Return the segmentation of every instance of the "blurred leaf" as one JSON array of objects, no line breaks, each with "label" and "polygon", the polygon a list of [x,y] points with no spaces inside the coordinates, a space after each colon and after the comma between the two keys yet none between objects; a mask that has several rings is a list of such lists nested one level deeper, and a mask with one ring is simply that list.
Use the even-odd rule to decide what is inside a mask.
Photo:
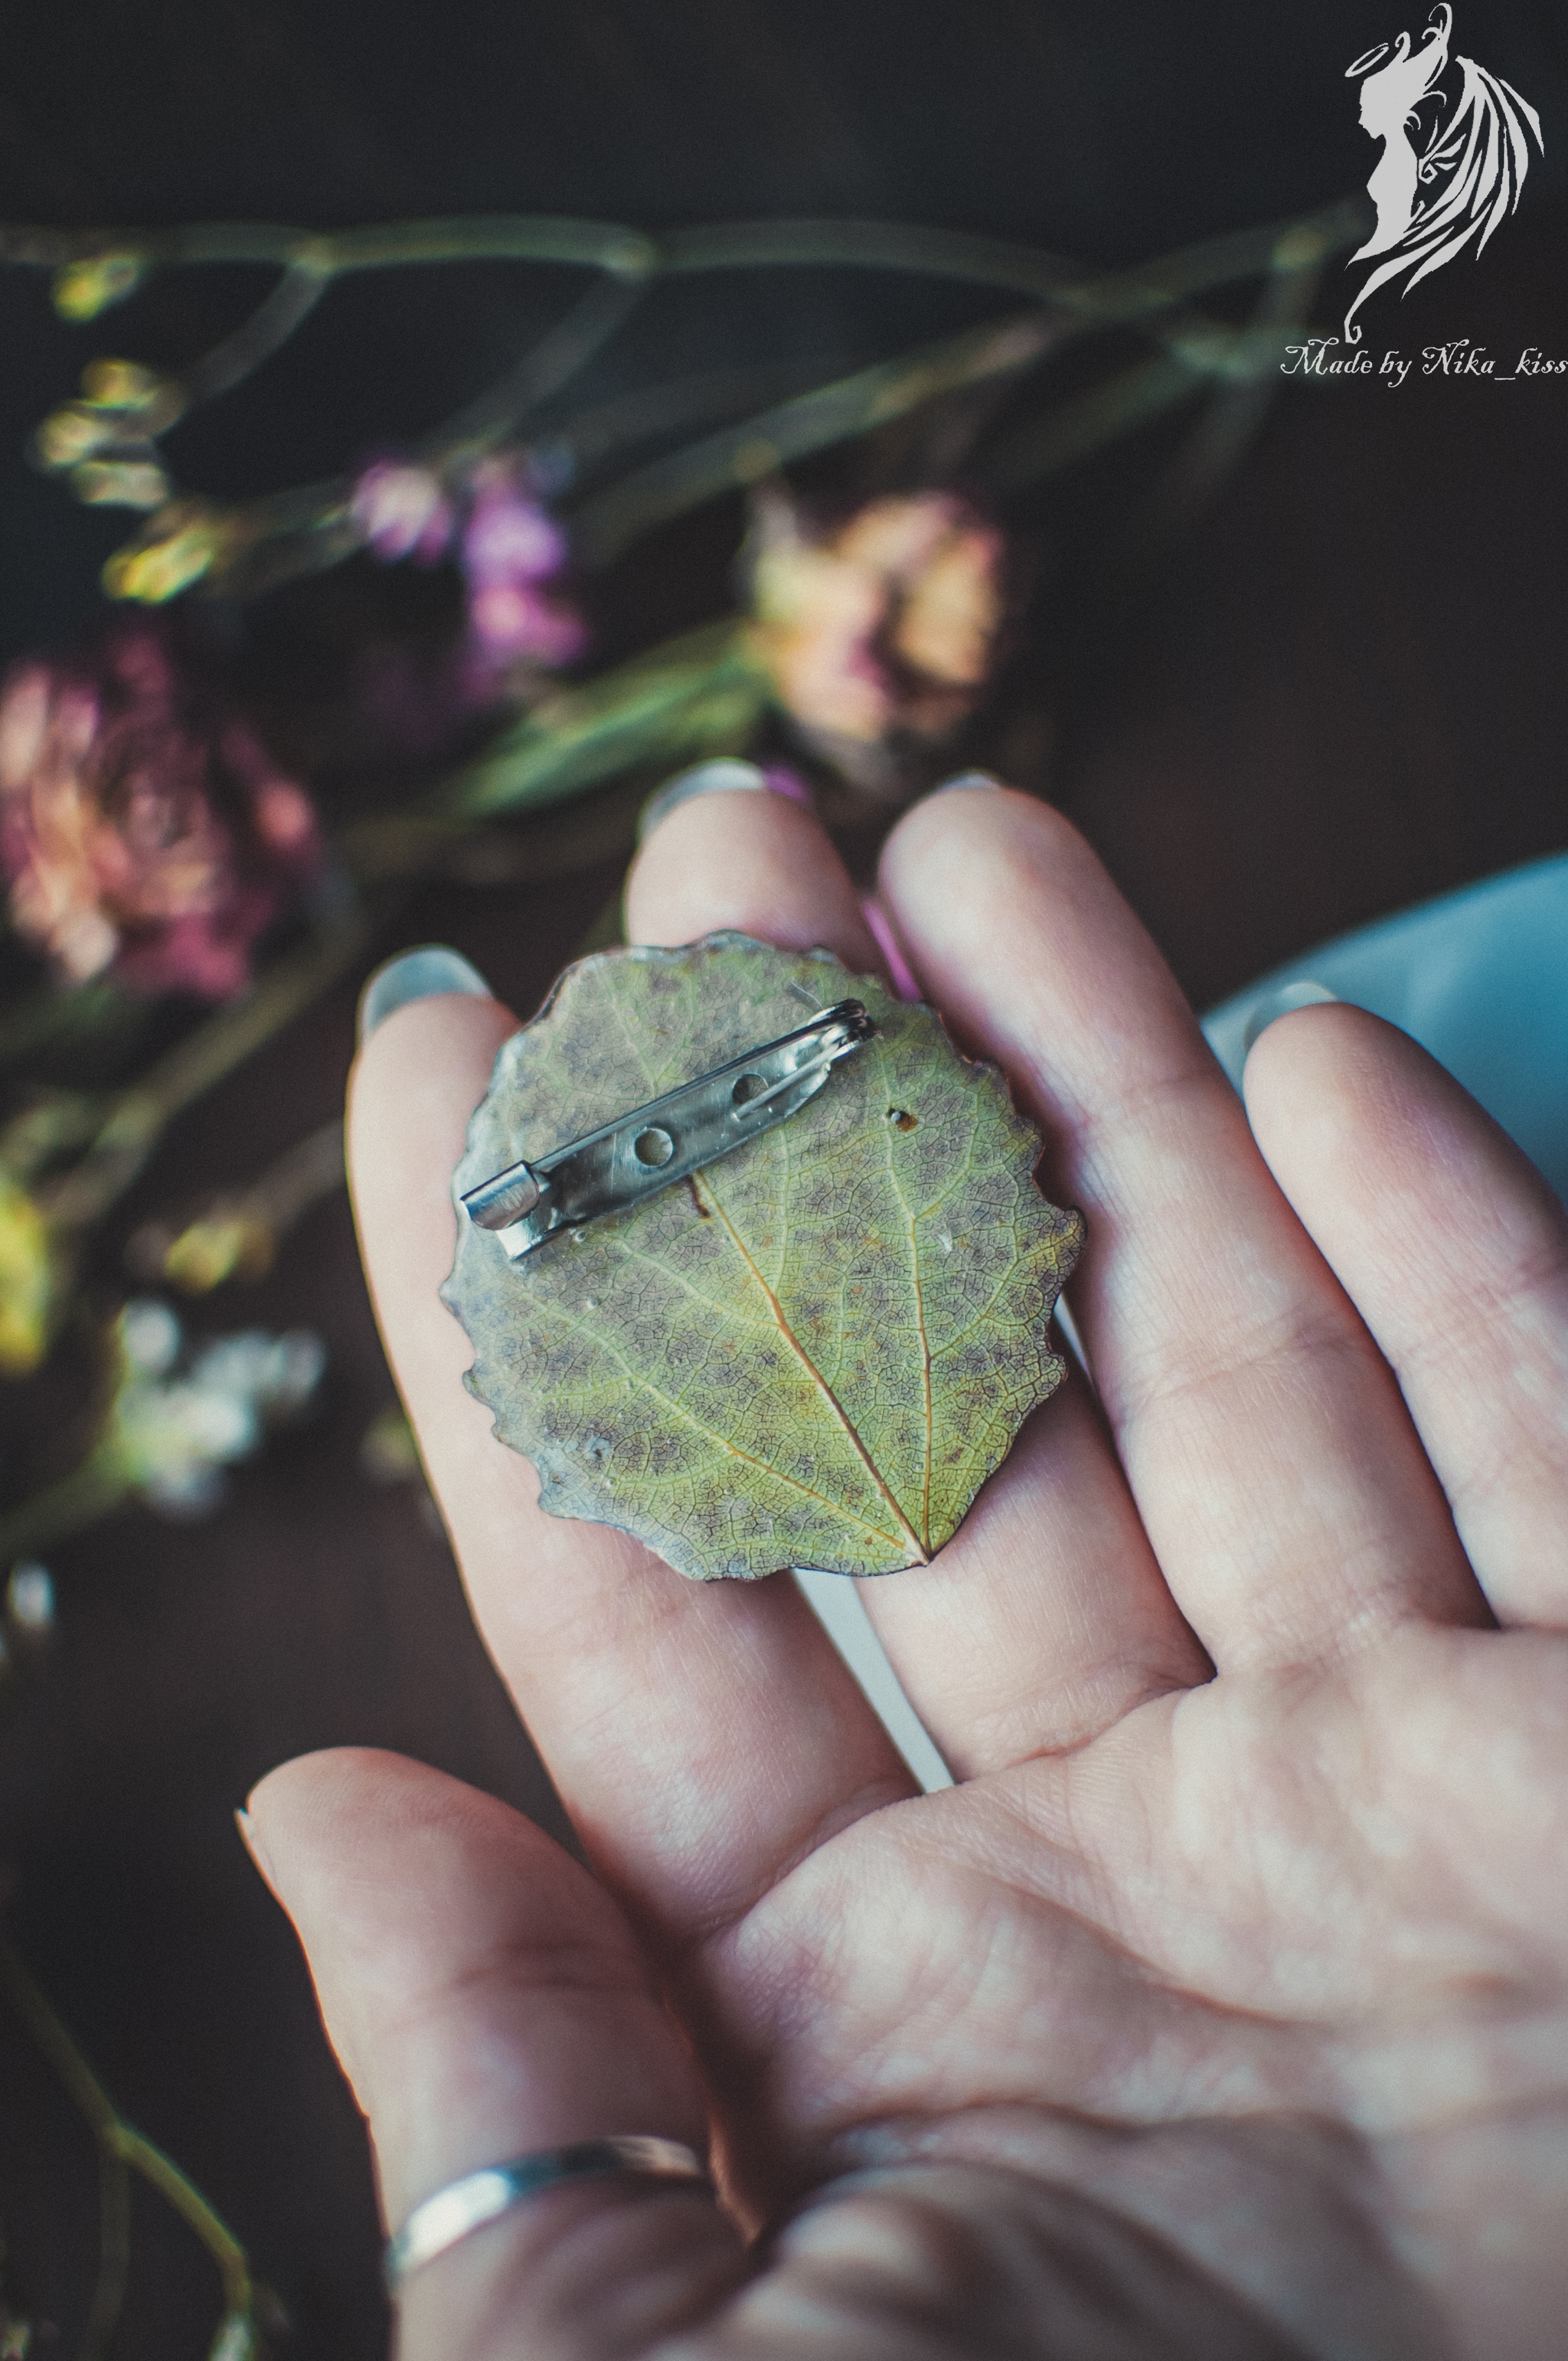
[{"label": "blurred leaf", "polygon": [[442,789],[439,809],[476,817],[510,808],[536,808],[562,801],[621,770],[743,746],[768,697],[768,685],[746,654],[739,623],[729,619],[688,633],[579,687],[557,694],[539,706]]},{"label": "blurred leaf", "polygon": [[[951,1534],[1028,1414],[1064,1374],[1047,1336],[1050,1310],[1081,1242],[1082,1218],[1047,1204],[1032,1180],[1040,1140],[1013,1109],[999,1074],[959,1057],[930,1010],[898,1003],[867,978],[854,983],[880,1029],[802,1112],[687,1180],[511,1265],[496,1235],[464,1223],[447,1296],[477,1347],[470,1388],[495,1411],[498,1433],[537,1466],[546,1510],[629,1530],[689,1576],[755,1578],[791,1564],[872,1575],[927,1561]],[[729,933],[683,950],[612,951],[569,969],[544,1015],[504,1046],[456,1180],[466,1190],[521,1158],[541,1156],[702,1071],[788,1031],[843,994],[850,979],[826,952],[789,955]]]}]

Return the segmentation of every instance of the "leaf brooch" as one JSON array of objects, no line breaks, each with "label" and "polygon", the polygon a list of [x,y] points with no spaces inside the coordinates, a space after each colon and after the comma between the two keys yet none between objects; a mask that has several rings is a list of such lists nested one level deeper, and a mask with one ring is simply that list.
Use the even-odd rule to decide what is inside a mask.
[{"label": "leaf brooch", "polygon": [[1049,1348],[1049,1314],[1083,1241],[1082,1215],[1049,1205],[1032,1178],[1041,1144],[993,1069],[961,1057],[929,1008],[895,1002],[874,979],[855,980],[827,952],[786,953],[729,932],[679,950],[613,950],[569,968],[537,1018],[504,1043],[455,1176],[457,1256],[443,1293],[476,1347],[466,1384],[494,1413],[497,1435],[535,1465],[545,1510],[623,1528],[693,1579],[757,1578],[788,1565],[872,1576],[927,1562],[951,1535],[1028,1415],[1062,1380],[1064,1361]]}]

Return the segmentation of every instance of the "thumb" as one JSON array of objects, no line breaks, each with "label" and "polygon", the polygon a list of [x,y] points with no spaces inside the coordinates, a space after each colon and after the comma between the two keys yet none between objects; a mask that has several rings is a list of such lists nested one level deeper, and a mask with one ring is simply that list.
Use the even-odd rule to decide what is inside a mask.
[{"label": "thumb", "polygon": [[[707,2151],[707,2122],[696,2076],[619,1908],[586,1872],[517,1812],[439,1772],[387,1752],[339,1749],[302,1758],[270,1773],[253,1793],[241,1825],[258,1865],[301,1936],[329,2037],[369,2121],[386,2223],[394,2230],[423,2199],[464,2174],[540,2149],[620,2134],[653,2134]],[[745,2273],[740,2239],[701,2184],[601,2178],[559,2186],[532,2196],[411,2274],[400,2294],[402,2361],[476,2361],[491,2353],[525,2351],[541,2361],[610,2361],[702,2318]]]}]

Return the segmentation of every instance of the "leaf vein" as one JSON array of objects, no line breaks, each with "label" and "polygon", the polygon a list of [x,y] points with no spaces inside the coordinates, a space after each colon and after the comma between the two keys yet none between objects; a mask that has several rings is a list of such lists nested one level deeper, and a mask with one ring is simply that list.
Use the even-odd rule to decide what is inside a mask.
[{"label": "leaf vein", "polygon": [[751,1274],[762,1290],[779,1331],[812,1380],[897,1523],[901,1536],[915,1552],[918,1563],[929,1563],[929,1553],[903,1513],[900,1505],[875,1464],[835,1390],[793,1332],[778,1299],[750,1252],[708,1178],[707,1191],[708,1199]]},{"label": "leaf vein", "polygon": [[[759,1473],[815,1501],[830,1513],[860,1527],[862,1532],[894,1547],[913,1538],[905,1526],[902,1532],[890,1532],[851,1509],[749,1452],[693,1411],[679,1397],[671,1395],[649,1378],[644,1369],[633,1367],[624,1353],[601,1330],[591,1330],[595,1342],[605,1349],[634,1385],[682,1418],[702,1436]],[[582,1334],[583,1323],[568,1318],[566,1325]]]}]

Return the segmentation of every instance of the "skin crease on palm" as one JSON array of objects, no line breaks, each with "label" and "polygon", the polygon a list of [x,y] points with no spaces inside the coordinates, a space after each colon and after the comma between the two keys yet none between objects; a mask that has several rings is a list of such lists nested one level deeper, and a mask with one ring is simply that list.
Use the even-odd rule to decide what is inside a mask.
[{"label": "skin crease on palm", "polygon": [[[726,2209],[693,2187],[584,2182],[527,2202],[414,2275],[398,2308],[403,2361],[788,2361],[1403,2356],[1522,2361],[1561,2353],[1568,2299],[1568,1261],[1562,1208],[1475,1104],[1404,1037],[1348,1006],[1305,1008],[1265,1033],[1236,1102],[1154,948],[1069,825],[1025,796],[976,787],[916,806],[887,843],[879,892],[924,989],[964,1047],[996,1058],[1047,1137],[1047,1192],[1087,1212],[1088,1246],[1069,1294],[1092,1372],[1043,1408],[938,1559],[864,1590],[882,1641],[959,1784],[922,1798],[789,1579],[691,1586],[620,1534],[539,1514],[532,1475],[459,1385],[469,1348],[434,1293],[452,1255],[449,1175],[511,1015],[454,994],[404,1007],[375,1033],[355,1071],[350,1135],[357,1213],[378,1312],[485,1638],[573,1814],[592,1874],[503,1806],[397,1756],[338,1751],[284,1765],[250,1799],[252,1842],[307,1949],[329,2032],[370,2121],[387,2222],[461,2172],[558,2142],[635,2130],[716,2147]],[[632,939],[679,944],[722,926],[878,965],[849,880],[810,814],[773,796],[725,792],[677,807],[643,849],[629,890]]]}]

